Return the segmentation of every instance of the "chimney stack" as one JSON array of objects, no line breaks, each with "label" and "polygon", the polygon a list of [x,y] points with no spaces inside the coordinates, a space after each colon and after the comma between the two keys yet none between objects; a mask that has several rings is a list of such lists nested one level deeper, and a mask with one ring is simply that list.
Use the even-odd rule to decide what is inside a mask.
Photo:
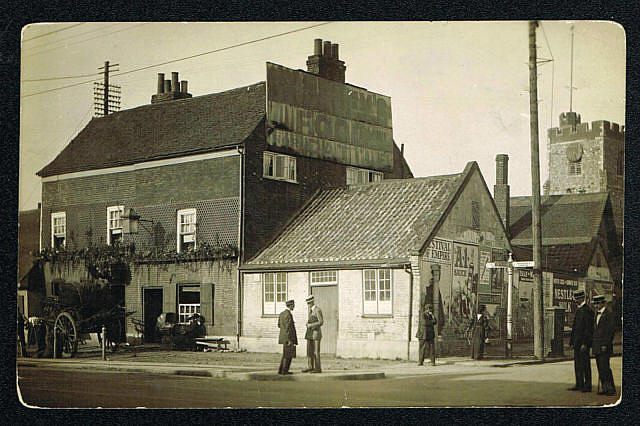
[{"label": "chimney stack", "polygon": [[173,91],[179,92],[180,91],[180,87],[178,75],[178,72],[172,72],[172,87]]},{"label": "chimney stack", "polygon": [[314,39],[314,54],[308,57],[307,64],[307,71],[327,79],[342,83],[345,83],[345,73],[346,67],[343,61],[339,61],[339,45],[330,43],[332,41],[324,41],[321,39]]},{"label": "chimney stack", "polygon": [[157,88],[157,94],[165,93],[164,92],[164,73],[158,73]]},{"label": "chimney stack", "polygon": [[494,186],[494,199],[495,203],[504,225],[508,239],[510,236],[510,231],[509,227],[510,221],[510,188],[508,182],[508,162],[509,158],[507,154],[498,154],[496,157],[496,183]]},{"label": "chimney stack", "polygon": [[188,84],[186,80],[179,81],[179,72],[171,72],[171,79],[165,79],[165,73],[158,73],[157,78],[157,93],[151,96],[151,104],[187,98],[191,98],[193,96],[188,93]]}]

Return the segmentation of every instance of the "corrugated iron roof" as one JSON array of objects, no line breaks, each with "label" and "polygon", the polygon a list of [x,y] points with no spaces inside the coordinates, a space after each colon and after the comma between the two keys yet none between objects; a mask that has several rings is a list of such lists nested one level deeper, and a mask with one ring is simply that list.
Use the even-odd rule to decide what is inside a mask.
[{"label": "corrugated iron roof", "polygon": [[205,152],[240,143],[248,137],[265,115],[266,102],[265,82],[227,91],[198,97],[156,103],[114,113],[105,117],[95,118],[75,137],[53,161],[37,173],[43,177],[66,173],[125,165],[148,160]]},{"label": "corrugated iron roof", "polygon": [[246,269],[274,266],[282,267],[289,266],[351,264],[378,262],[382,263],[408,259],[410,251],[423,243],[441,218],[470,168],[469,165],[463,173],[422,178],[387,180],[381,182],[330,189],[320,191],[292,221],[278,238],[256,257],[246,264]]}]

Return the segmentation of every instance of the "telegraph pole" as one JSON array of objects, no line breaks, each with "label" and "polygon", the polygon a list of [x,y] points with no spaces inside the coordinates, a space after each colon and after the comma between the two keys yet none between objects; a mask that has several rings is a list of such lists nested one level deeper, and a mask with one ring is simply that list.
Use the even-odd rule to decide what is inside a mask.
[{"label": "telegraph pole", "polygon": [[537,359],[544,359],[544,320],[543,287],[541,265],[541,252],[542,248],[540,206],[540,169],[539,158],[537,78],[536,29],[538,25],[538,21],[529,21],[529,49],[530,113],[531,151],[532,203],[533,262],[534,302],[534,354]]},{"label": "telegraph pole", "polygon": [[110,71],[119,71],[112,68],[117,66],[120,64],[110,64],[109,61],[105,61],[104,66],[97,69],[101,70],[104,69],[103,76],[103,83],[94,82],[94,100],[95,116],[105,116],[115,111],[119,111],[120,107],[120,101],[121,87],[109,84],[109,75]]}]

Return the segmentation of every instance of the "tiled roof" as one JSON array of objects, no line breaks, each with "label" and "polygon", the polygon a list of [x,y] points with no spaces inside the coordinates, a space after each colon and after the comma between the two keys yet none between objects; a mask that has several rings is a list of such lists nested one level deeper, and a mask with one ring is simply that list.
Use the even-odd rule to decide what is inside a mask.
[{"label": "tiled roof", "polygon": [[[541,197],[541,217],[543,245],[564,244],[577,244],[589,242],[598,235],[608,197],[608,193],[593,193],[589,194],[578,194],[556,195]],[[510,199],[510,228],[513,245],[530,245],[532,239],[531,220],[531,197],[514,197]]]},{"label": "tiled roof", "polygon": [[[549,270],[585,274],[594,251],[594,243],[590,242],[589,243],[575,244],[547,245],[543,246],[542,251],[542,268]],[[533,260],[532,246],[528,246],[513,246],[514,257],[518,260]]]},{"label": "tiled roof", "polygon": [[172,157],[193,153],[200,153],[243,142],[256,127],[265,114],[265,82],[208,95],[147,105],[114,113],[105,117],[95,118],[75,137],[55,159],[37,174],[43,177],[66,173],[125,165],[147,160]]},{"label": "tiled roof", "polygon": [[323,190],[314,196],[277,239],[256,257],[246,264],[245,269],[257,269],[265,267],[372,263],[376,262],[407,261],[410,251],[423,243],[443,215],[469,169],[469,165],[464,173],[423,178],[386,180],[381,182]]},{"label": "tiled roof", "polygon": [[[598,239],[608,199],[608,193],[592,193],[588,194],[572,194],[545,196],[541,198],[541,208],[542,240],[543,247],[542,262],[544,268],[559,271],[586,273]],[[511,197],[510,219],[512,240],[515,257],[520,260],[532,260],[531,197]]]}]

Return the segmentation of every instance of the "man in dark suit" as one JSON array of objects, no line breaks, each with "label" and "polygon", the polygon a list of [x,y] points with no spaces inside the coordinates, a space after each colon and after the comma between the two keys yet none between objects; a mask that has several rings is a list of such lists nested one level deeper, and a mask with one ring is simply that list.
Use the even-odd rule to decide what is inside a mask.
[{"label": "man in dark suit", "polygon": [[309,310],[307,328],[305,335],[307,346],[308,368],[302,372],[321,373],[320,349],[320,345],[322,337],[321,327],[323,324],[323,315],[321,310],[315,303],[314,296],[312,295],[305,299]]},{"label": "man in dark suit", "polygon": [[574,300],[578,307],[575,314],[569,344],[574,350],[574,358],[575,386],[568,389],[575,391],[590,392],[592,384],[590,358],[590,349],[593,335],[594,319],[594,311],[586,304],[585,297],[585,292],[581,290],[574,291]]},{"label": "man in dark suit", "polygon": [[613,339],[616,327],[615,319],[611,310],[606,307],[604,295],[599,295],[594,297],[593,302],[597,311],[595,321],[595,329],[593,335],[593,353],[595,357],[599,375],[599,379],[602,384],[602,390],[597,394],[608,395],[616,395],[615,387],[612,372],[610,366],[610,357],[612,353]]},{"label": "man in dark suit", "polygon": [[296,331],[292,313],[295,305],[294,300],[288,300],[286,303],[286,309],[280,313],[278,320],[278,326],[280,330],[278,343],[283,345],[283,354],[279,368],[278,373],[282,375],[293,374],[289,369],[292,358],[296,357],[296,345],[298,344]]},{"label": "man in dark suit", "polygon": [[437,321],[432,311],[434,305],[428,304],[424,304],[419,317],[418,329],[416,336],[419,340],[419,350],[418,365],[423,365],[426,353],[428,352],[431,360],[431,365],[436,365],[435,360],[436,355],[435,352],[434,340],[435,336],[434,326],[437,322]]}]

